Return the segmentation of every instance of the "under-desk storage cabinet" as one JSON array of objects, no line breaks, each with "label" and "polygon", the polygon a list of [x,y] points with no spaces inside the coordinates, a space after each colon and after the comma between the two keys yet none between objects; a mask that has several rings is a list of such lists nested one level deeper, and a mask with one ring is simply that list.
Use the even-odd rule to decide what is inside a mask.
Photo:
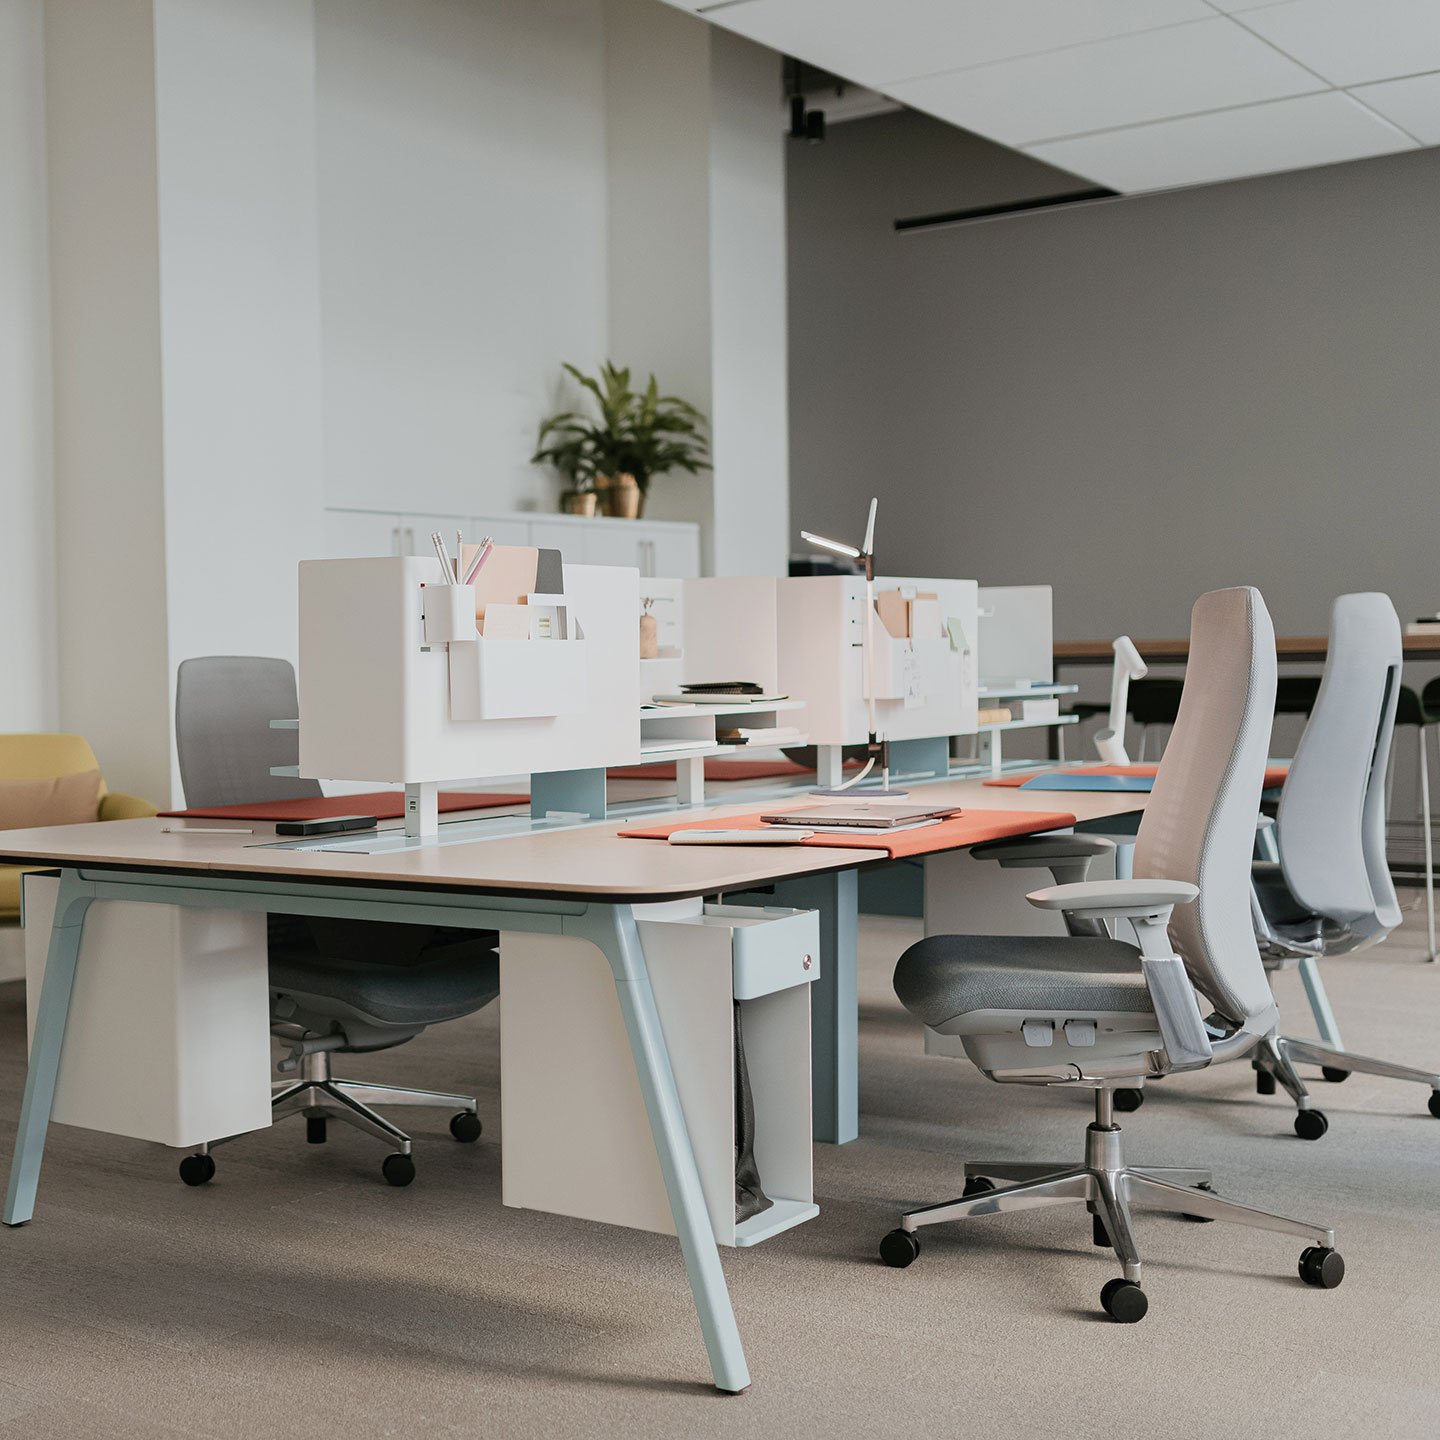
[{"label": "under-desk storage cabinet", "polygon": [[[814,912],[722,905],[640,908],[639,932],[714,1232],[722,1245],[756,1244],[819,1213],[813,1203],[809,983],[819,975],[818,921]],[[574,938],[506,932],[501,945],[503,1200],[510,1205],[673,1234],[674,1226],[609,966],[590,944]],[[754,1112],[754,1156],[769,1208],[736,1225],[737,1069],[735,1039],[737,1006]]]},{"label": "under-desk storage cabinet", "polygon": [[[52,1114],[54,1121],[181,1148],[270,1126],[271,1078],[266,920],[264,913],[190,908],[120,900],[92,902],[86,917]],[[33,1035],[60,881],[53,875],[31,874],[23,877],[28,1028]]]}]

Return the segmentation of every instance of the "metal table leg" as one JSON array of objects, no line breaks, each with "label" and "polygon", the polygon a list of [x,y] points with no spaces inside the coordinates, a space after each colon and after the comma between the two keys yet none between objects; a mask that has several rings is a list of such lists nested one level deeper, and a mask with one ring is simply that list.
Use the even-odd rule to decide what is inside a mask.
[{"label": "metal table leg", "polygon": [[669,1057],[633,912],[628,905],[595,906],[582,917],[566,921],[565,932],[584,936],[599,948],[609,961],[636,1068],[716,1387],[736,1394],[749,1386],[750,1378]]},{"label": "metal table leg", "polygon": [[55,1090],[86,913],[95,893],[92,885],[70,869],[61,874],[52,933],[33,1038],[3,1217],[5,1225],[18,1226],[27,1223],[32,1217]]}]

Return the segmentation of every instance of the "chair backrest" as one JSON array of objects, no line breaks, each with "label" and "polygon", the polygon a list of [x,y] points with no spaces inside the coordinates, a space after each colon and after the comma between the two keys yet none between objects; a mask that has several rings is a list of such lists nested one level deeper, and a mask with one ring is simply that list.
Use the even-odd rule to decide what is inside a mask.
[{"label": "chair backrest", "polygon": [[284,658],[213,656],[182,661],[177,673],[176,728],[178,759],[187,808],[197,808],[316,797],[323,794],[318,780],[271,776],[270,768],[298,763],[298,731],[270,729],[270,721],[298,716],[297,688],[293,667]]},{"label": "chair backrest", "polygon": [[1181,705],[1137,837],[1134,865],[1135,877],[1187,881],[1200,888],[1195,903],[1176,907],[1169,934],[1196,987],[1222,1017],[1238,1025],[1270,1013],[1273,1000],[1253,930],[1251,907],[1251,860],[1273,714],[1276,680],[1274,628],[1259,591],[1241,587],[1205,593],[1193,606],[1189,657]]},{"label": "chair backrest", "polygon": [[[81,735],[62,733],[15,733],[0,735],[0,778],[21,780],[46,779],[100,769],[99,763],[89,743]],[[102,779],[101,794],[105,793]]]},{"label": "chair backrest", "polygon": [[1333,603],[1326,663],[1316,701],[1283,787],[1277,819],[1281,864],[1288,890],[1309,910],[1346,927],[1362,939],[1381,938],[1400,923],[1401,916],[1385,853],[1385,780],[1392,743],[1403,658],[1401,624],[1387,595],[1372,592],[1341,595]]}]

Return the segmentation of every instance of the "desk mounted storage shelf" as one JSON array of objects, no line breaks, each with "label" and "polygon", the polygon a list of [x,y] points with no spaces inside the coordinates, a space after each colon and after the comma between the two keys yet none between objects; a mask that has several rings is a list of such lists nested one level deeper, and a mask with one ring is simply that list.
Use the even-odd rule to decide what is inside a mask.
[{"label": "desk mounted storage shelf", "polygon": [[583,639],[513,640],[489,640],[478,636],[472,641],[454,641],[448,645],[450,688],[449,713],[452,721],[538,718],[581,713],[587,706],[587,642]]},{"label": "desk mounted storage shelf", "polygon": [[[639,932],[716,1240],[725,1245],[750,1246],[819,1214],[813,1201],[809,983],[819,976],[818,921],[814,911],[699,904],[677,916],[674,907],[640,907]],[[504,1204],[673,1234],[674,1226],[609,967],[597,950],[580,940],[505,932],[501,944],[501,1038]],[[735,1006],[737,1002],[755,1117],[754,1154],[769,1208],[736,1224],[736,1099]]]}]

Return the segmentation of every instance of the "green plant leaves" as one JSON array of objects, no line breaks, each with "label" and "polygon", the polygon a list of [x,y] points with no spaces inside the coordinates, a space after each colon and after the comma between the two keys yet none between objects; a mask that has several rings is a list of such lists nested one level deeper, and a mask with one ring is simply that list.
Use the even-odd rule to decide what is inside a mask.
[{"label": "green plant leaves", "polygon": [[699,409],[679,397],[661,394],[653,373],[639,393],[631,389],[631,371],[605,360],[593,377],[566,361],[562,367],[595,402],[599,420],[577,411],[564,412],[542,422],[532,463],[552,465],[577,489],[590,489],[598,475],[632,474],[643,492],[654,476],[676,470],[697,474],[710,460],[705,436],[706,418]]}]

